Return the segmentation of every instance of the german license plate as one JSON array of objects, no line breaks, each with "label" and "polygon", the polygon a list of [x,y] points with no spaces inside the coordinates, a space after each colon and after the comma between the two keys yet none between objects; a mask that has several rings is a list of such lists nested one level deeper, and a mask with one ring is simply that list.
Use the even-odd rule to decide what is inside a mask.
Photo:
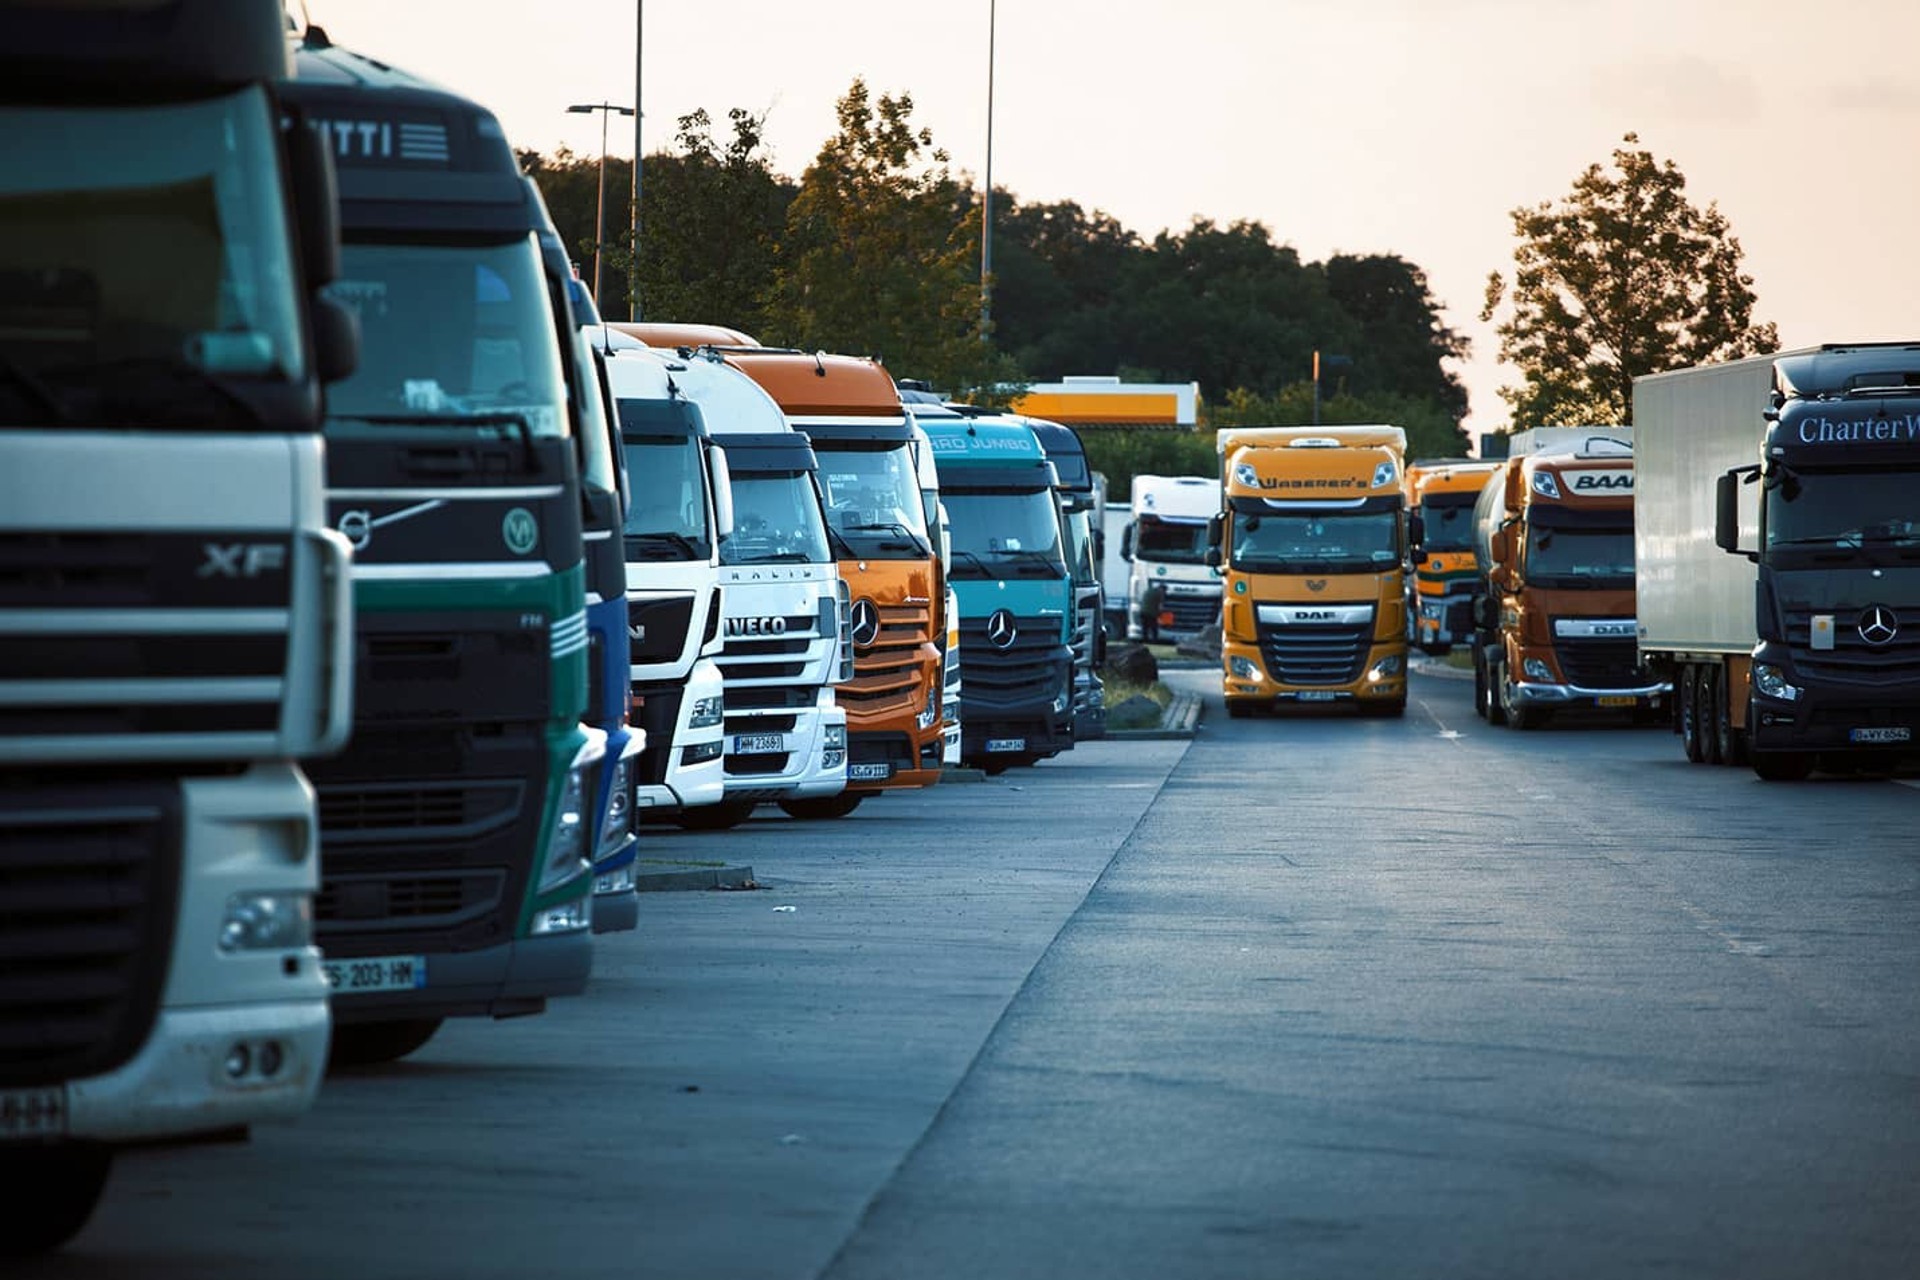
[{"label": "german license plate", "polygon": [[1333,702],[1336,697],[1334,692],[1322,690],[1308,690],[1297,693],[1297,700],[1304,702]]},{"label": "german license plate", "polygon": [[731,752],[735,754],[760,754],[781,753],[787,750],[785,735],[777,733],[767,734],[740,734],[733,738]]},{"label": "german license plate", "polygon": [[334,960],[324,960],[322,966],[334,995],[341,996],[399,990],[421,989],[427,985],[427,962],[425,956],[416,955]]},{"label": "german license plate", "polygon": [[41,1138],[64,1135],[67,1125],[64,1086],[0,1090],[0,1140]]},{"label": "german license plate", "polygon": [[851,764],[847,767],[847,776],[849,781],[870,781],[885,780],[890,777],[891,767],[887,762]]},{"label": "german license plate", "polygon": [[1026,750],[1026,738],[1014,738],[988,739],[985,744],[985,750],[990,753],[997,752],[1017,752]]},{"label": "german license plate", "polygon": [[1850,729],[1849,740],[1854,743],[1873,744],[1901,743],[1911,741],[1911,729],[1904,727],[1865,727]]},{"label": "german license plate", "polygon": [[1637,705],[1638,699],[1633,696],[1609,695],[1596,698],[1597,706],[1609,708],[1630,708]]}]

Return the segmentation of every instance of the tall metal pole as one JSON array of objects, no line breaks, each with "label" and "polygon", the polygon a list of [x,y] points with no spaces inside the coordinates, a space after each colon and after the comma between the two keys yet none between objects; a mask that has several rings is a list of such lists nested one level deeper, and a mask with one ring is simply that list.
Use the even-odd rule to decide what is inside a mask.
[{"label": "tall metal pole", "polygon": [[983,201],[982,246],[980,277],[981,307],[981,339],[988,341],[991,318],[992,224],[993,193],[992,160],[996,0],[989,0],[989,31],[985,184]]},{"label": "tall metal pole", "polygon": [[608,122],[611,114],[611,104],[604,102],[600,106],[603,129],[599,168],[595,250],[593,266],[593,296],[596,309],[602,305],[603,256],[605,236],[606,170]]},{"label": "tall metal pole", "polygon": [[630,320],[639,321],[639,157],[644,154],[639,149],[639,122],[646,115],[639,99],[639,61],[647,49],[647,0],[634,0],[634,262],[626,277],[626,314]]}]

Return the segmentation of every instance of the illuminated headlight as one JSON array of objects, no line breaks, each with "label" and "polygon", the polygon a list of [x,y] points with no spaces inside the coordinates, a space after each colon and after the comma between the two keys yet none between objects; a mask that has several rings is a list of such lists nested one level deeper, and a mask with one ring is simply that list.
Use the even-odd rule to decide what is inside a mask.
[{"label": "illuminated headlight", "polygon": [[599,852],[603,854],[619,848],[633,832],[634,807],[633,802],[633,758],[629,757],[619,761],[615,766],[602,823]]},{"label": "illuminated headlight", "polygon": [[688,728],[693,729],[709,728],[723,724],[724,716],[723,697],[718,695],[696,699],[693,704]]},{"label": "illuminated headlight", "polygon": [[583,897],[567,903],[538,912],[533,921],[532,932],[537,935],[576,931],[591,927],[591,898]]},{"label": "illuminated headlight", "polygon": [[312,937],[312,899],[308,894],[260,894],[236,894],[228,899],[218,937],[218,949],[229,954],[240,951],[271,950],[302,947],[310,944]]},{"label": "illuminated headlight", "polygon": [[1530,657],[1523,660],[1522,668],[1524,675],[1530,679],[1543,682],[1552,682],[1553,674],[1545,662],[1541,658]]},{"label": "illuminated headlight", "polygon": [[1787,680],[1785,670],[1772,664],[1755,663],[1752,668],[1752,683],[1764,696],[1785,701],[1796,701],[1802,693],[1801,689]]},{"label": "illuminated headlight", "polygon": [[1246,680],[1256,680],[1260,678],[1260,673],[1254,662],[1244,657],[1234,656],[1229,659],[1229,669],[1232,676],[1237,679]]},{"label": "illuminated headlight", "polygon": [[1069,703],[1069,695],[1064,691],[1056,696],[1051,705],[1052,711],[1057,714],[1065,711]]},{"label": "illuminated headlight", "polygon": [[537,892],[548,892],[586,869],[584,865],[587,841],[586,764],[577,764],[567,774],[561,802],[549,833],[548,853],[538,883]]},{"label": "illuminated headlight", "polygon": [[930,685],[925,705],[917,717],[917,728],[922,731],[930,729],[940,719],[940,700],[941,690],[938,685]]},{"label": "illuminated headlight", "polygon": [[1403,673],[1404,661],[1400,655],[1393,655],[1382,659],[1369,669],[1368,680],[1377,682],[1397,677]]},{"label": "illuminated headlight", "polygon": [[631,863],[616,870],[600,874],[594,878],[593,893],[602,895],[623,893],[633,890],[635,886],[635,866]]},{"label": "illuminated headlight", "polygon": [[1370,487],[1379,488],[1393,483],[1396,475],[1396,466],[1392,460],[1387,460],[1378,464]]}]

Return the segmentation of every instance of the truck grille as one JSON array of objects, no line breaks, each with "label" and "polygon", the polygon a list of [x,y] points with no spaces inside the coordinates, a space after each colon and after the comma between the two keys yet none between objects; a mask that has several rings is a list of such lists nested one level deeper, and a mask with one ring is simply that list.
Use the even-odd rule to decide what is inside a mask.
[{"label": "truck grille", "polygon": [[113,788],[116,803],[103,805],[100,791],[37,793],[24,804],[0,808],[0,1087],[34,1087],[110,1071],[130,1060],[149,1033],[169,967],[180,870],[178,819],[171,789],[131,783]]},{"label": "truck grille", "polygon": [[969,708],[1024,706],[1049,700],[1066,690],[1067,655],[1060,639],[1060,622],[1058,618],[1017,617],[1015,642],[1004,650],[995,648],[986,638],[987,618],[966,618],[961,623],[960,648],[965,670],[964,701]]},{"label": "truck grille", "polygon": [[1218,597],[1193,597],[1168,594],[1163,600],[1162,607],[1163,612],[1170,612],[1174,618],[1172,624],[1164,629],[1174,632],[1196,632],[1206,628],[1214,623],[1220,611],[1220,601]]},{"label": "truck grille", "polygon": [[425,834],[436,838],[481,834],[510,824],[521,808],[524,784],[516,780],[484,782],[320,784],[318,788],[320,820],[325,841],[330,845],[379,841],[412,834]]},{"label": "truck grille", "polygon": [[921,650],[931,643],[931,616],[926,605],[879,606],[880,629],[875,641],[864,650],[855,649],[853,680],[836,687],[836,701],[848,709],[849,720],[871,718],[904,710],[916,711],[925,704],[925,683],[928,674]]},{"label": "truck grille", "polygon": [[684,691],[684,685],[650,685],[634,687],[636,703],[634,717],[636,724],[645,731],[647,744],[638,758],[636,782],[640,785],[664,785]]},{"label": "truck grille", "polygon": [[1577,639],[1559,638],[1553,644],[1563,678],[1570,684],[1589,689],[1619,689],[1640,687],[1650,682],[1651,676],[1640,666],[1636,641],[1629,639]]},{"label": "truck grille", "polygon": [[1797,671],[1842,682],[1874,684],[1920,678],[1920,610],[1905,609],[1894,640],[1882,645],[1869,645],[1859,632],[1857,624],[1860,608],[1835,609],[1834,646],[1833,650],[1813,650],[1811,643],[1812,610],[1789,610],[1785,612],[1786,636]]},{"label": "truck grille", "polygon": [[1346,685],[1359,679],[1369,650],[1373,623],[1364,624],[1279,626],[1263,622],[1257,625],[1262,655],[1269,674],[1280,683],[1293,686]]},{"label": "truck grille", "polygon": [[327,927],[374,928],[404,922],[404,926],[453,925],[478,916],[499,904],[506,878],[501,869],[466,869],[458,871],[392,876],[369,874],[325,877],[315,904],[316,921]]},{"label": "truck grille", "polygon": [[684,650],[694,604],[692,596],[679,596],[660,599],[628,599],[630,655],[632,663],[651,663],[675,660]]}]

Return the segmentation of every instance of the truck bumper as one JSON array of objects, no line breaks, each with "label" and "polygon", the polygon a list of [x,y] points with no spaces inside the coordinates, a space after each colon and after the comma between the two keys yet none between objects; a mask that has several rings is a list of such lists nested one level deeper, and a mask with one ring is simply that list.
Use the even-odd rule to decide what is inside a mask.
[{"label": "truck bumper", "polygon": [[1306,705],[1340,703],[1383,703],[1404,702],[1407,696],[1405,648],[1402,644],[1377,643],[1368,653],[1366,671],[1359,680],[1337,685],[1306,687],[1284,684],[1269,677],[1260,646],[1242,641],[1230,641],[1223,645],[1223,696],[1227,701],[1273,705]]},{"label": "truck bumper", "polygon": [[722,720],[708,713],[697,727],[694,723],[695,710],[723,696],[724,686],[718,668],[709,658],[696,660],[683,684],[635,684],[632,691],[649,728],[648,748],[636,792],[636,808],[653,819],[677,810],[720,803],[725,791],[723,757],[725,736]]},{"label": "truck bumper", "polygon": [[1069,714],[1044,709],[1024,716],[1001,709],[977,719],[965,718],[962,723],[962,759],[975,762],[1012,756],[1049,757],[1074,746]]},{"label": "truck bumper", "polygon": [[311,1106],[326,1068],[330,1029],[328,1003],[324,998],[263,1004],[162,1010],[139,1054],[117,1070],[66,1084],[67,1138],[86,1141],[127,1142],[211,1132],[300,1115]]},{"label": "truck bumper", "polygon": [[1869,690],[1855,695],[1817,686],[1802,688],[1799,698],[1789,702],[1755,693],[1749,708],[1748,732],[1752,750],[1764,752],[1802,752],[1878,756],[1920,755],[1920,690]]},{"label": "truck bumper", "polygon": [[336,992],[332,1004],[334,1019],[342,1023],[453,1016],[511,1016],[541,1012],[548,998],[580,994],[587,985],[592,959],[591,931],[585,928],[523,939],[473,951],[425,955],[426,984],[410,990],[353,994]]},{"label": "truck bumper", "polygon": [[1577,705],[1600,706],[1613,706],[1622,704],[1603,702],[1603,699],[1633,699],[1636,705],[1659,706],[1672,694],[1671,683],[1657,683],[1627,688],[1590,688],[1574,685],[1522,681],[1514,683],[1512,696],[1515,702],[1546,707],[1564,707]]},{"label": "truck bumper", "polygon": [[[725,800],[771,801],[830,797],[846,790],[845,709],[830,706],[797,712],[795,726],[785,734],[790,749],[779,756],[731,753],[725,756],[724,793]],[[829,746],[829,728],[838,728],[842,747]]]}]

